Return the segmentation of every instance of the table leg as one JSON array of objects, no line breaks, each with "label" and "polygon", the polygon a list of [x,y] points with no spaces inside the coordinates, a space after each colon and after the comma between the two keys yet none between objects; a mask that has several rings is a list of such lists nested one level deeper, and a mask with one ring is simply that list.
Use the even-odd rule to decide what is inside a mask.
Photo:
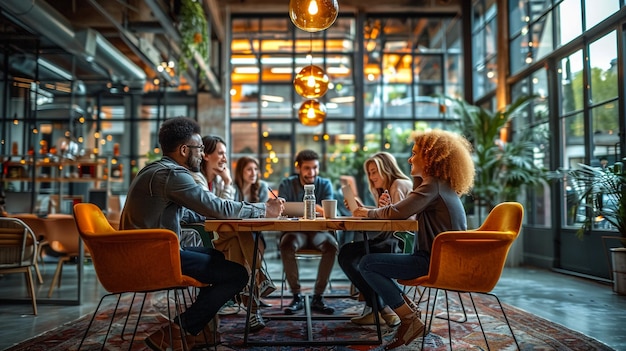
[{"label": "table leg", "polygon": [[[265,346],[269,345],[273,346],[324,345],[330,346],[359,344],[364,345],[378,345],[382,344],[382,332],[378,315],[378,310],[376,300],[373,303],[373,313],[375,313],[375,317],[377,333],[377,340],[348,340],[326,341],[314,340],[313,336],[312,325],[312,320],[342,320],[347,318],[342,316],[313,316],[310,307],[310,300],[308,295],[304,295],[305,311],[303,316],[272,316],[266,317],[266,320],[305,320],[307,324],[307,340],[277,341],[269,342],[262,340],[249,340],[249,320],[252,304],[252,295],[249,299],[244,332],[244,340],[243,344],[246,346]],[[251,294],[254,288],[256,269],[257,255],[260,233],[256,233],[254,244],[254,252],[249,286]],[[369,246],[367,232],[363,232],[366,254],[369,253]]]},{"label": "table leg", "polygon": [[[256,271],[258,246],[259,246],[259,239],[262,233],[250,232],[251,234],[255,236],[251,272],[249,286],[249,291],[248,304],[246,314],[246,318],[244,332],[244,345],[248,346],[248,339],[250,328],[250,318],[255,284]],[[256,307],[259,308],[259,306]]]},{"label": "table leg", "polygon": [[[377,338],[382,345],[382,332],[380,322],[378,307],[377,300],[378,298],[376,293],[374,292],[372,304],[372,313],[374,314],[375,326],[376,324]],[[365,230],[362,233],[364,241],[365,249],[365,253],[366,255],[370,253],[369,247],[368,234]]]}]

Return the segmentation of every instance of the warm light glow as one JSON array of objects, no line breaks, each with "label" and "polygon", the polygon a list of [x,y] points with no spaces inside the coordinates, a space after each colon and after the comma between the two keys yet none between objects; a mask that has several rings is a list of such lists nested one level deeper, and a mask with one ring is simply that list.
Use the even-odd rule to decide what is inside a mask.
[{"label": "warm light glow", "polygon": [[301,123],[305,126],[309,126],[313,127],[318,125],[324,122],[326,115],[326,108],[323,104],[316,100],[305,100],[302,104],[298,111],[298,116]]},{"label": "warm light glow", "polygon": [[323,69],[314,65],[310,65],[303,68],[296,76],[293,83],[295,89],[298,94],[306,98],[318,98],[324,95],[328,90],[329,79]]},{"label": "warm light glow", "polygon": [[338,15],[338,0],[290,0],[289,7],[289,13],[291,20],[295,26],[302,30],[309,32],[316,32],[324,30],[330,27],[335,21]]},{"label": "warm light glow", "polygon": [[311,0],[308,9],[308,13],[311,15],[317,15],[318,11],[318,7],[315,0]]}]

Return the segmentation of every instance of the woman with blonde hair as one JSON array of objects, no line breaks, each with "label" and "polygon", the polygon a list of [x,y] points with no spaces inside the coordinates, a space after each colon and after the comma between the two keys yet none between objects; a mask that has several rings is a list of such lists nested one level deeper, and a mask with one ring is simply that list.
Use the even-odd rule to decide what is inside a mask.
[{"label": "woman with blonde hair", "polygon": [[[401,171],[394,156],[387,152],[378,152],[367,159],[364,164],[364,171],[368,178],[369,189],[379,208],[403,200],[411,191],[413,187],[413,181]],[[372,305],[375,294],[372,288],[367,284],[358,268],[361,259],[365,254],[365,247],[363,242],[351,242],[342,246],[338,255],[338,263],[346,275],[362,295],[365,301],[365,305],[361,316],[352,318],[351,322],[361,325],[375,325],[375,318],[372,312]],[[393,232],[382,232],[368,240],[369,249],[370,253],[400,253],[399,240],[393,236]],[[378,310],[382,312],[380,317],[388,326],[393,327],[400,324],[400,319],[389,306],[385,306],[381,298],[377,297]]]},{"label": "woman with blonde hair", "polygon": [[466,214],[460,196],[469,193],[474,183],[475,169],[471,154],[471,145],[464,137],[458,134],[441,130],[412,133],[414,145],[408,161],[411,166],[411,176],[422,178],[421,183],[402,201],[378,209],[357,208],[352,215],[361,217],[393,219],[404,219],[416,214],[419,227],[412,254],[372,253],[363,257],[359,265],[359,269],[368,284],[402,320],[393,340],[384,347],[390,349],[410,344],[417,336],[423,336],[425,327],[416,310],[405,301],[401,287],[397,284],[396,279],[414,279],[428,274],[431,247],[436,235],[444,231],[467,230]]}]

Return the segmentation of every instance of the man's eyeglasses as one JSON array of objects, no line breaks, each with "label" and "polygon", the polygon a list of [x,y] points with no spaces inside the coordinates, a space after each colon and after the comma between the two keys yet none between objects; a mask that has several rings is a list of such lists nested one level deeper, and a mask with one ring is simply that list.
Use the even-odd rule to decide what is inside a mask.
[{"label": "man's eyeglasses", "polygon": [[192,148],[198,149],[202,152],[204,152],[205,146],[203,145],[186,145],[187,147]]}]

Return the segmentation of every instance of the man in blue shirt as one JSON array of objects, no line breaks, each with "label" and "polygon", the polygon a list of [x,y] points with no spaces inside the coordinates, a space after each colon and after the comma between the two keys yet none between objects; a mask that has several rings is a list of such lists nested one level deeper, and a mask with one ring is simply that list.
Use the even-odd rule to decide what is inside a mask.
[{"label": "man in blue shirt", "polygon": [[[299,249],[315,249],[320,251],[322,255],[314,288],[314,294],[311,304],[311,309],[324,314],[333,314],[335,309],[325,304],[322,296],[328,283],[338,248],[338,242],[330,232],[284,232],[281,237],[279,247],[287,281],[293,295],[293,301],[284,309],[284,313],[289,315],[304,308],[304,301],[301,292],[297,262],[295,255]],[[319,157],[317,153],[311,150],[303,150],[297,154],[295,162],[297,174],[282,180],[278,188],[279,196],[290,202],[303,200],[305,184],[315,184],[316,211],[323,212],[320,201],[333,198],[332,184],[329,180],[318,176],[319,170]]]}]

